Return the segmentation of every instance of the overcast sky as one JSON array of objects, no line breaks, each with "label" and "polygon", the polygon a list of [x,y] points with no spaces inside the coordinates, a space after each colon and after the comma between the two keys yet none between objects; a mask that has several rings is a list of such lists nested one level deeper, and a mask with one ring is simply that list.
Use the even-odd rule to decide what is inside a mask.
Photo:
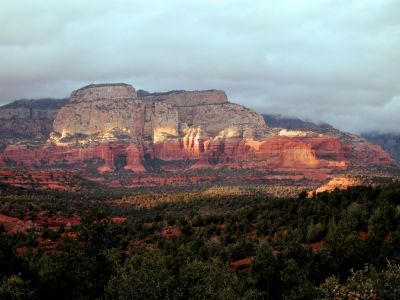
[{"label": "overcast sky", "polygon": [[73,90],[90,83],[121,82],[132,84],[135,88],[153,91],[163,91],[175,89],[224,89],[232,102],[240,103],[261,112],[295,116],[316,121],[325,121],[343,130],[358,132],[374,130],[400,132],[400,0],[167,0],[71,0],[65,1],[43,0],[0,0],[0,102],[5,103],[18,98],[65,97]]}]

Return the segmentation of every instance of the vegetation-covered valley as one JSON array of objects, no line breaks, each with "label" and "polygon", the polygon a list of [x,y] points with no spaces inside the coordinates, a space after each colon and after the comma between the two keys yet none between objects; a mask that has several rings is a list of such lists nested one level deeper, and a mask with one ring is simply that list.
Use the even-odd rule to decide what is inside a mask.
[{"label": "vegetation-covered valley", "polygon": [[135,196],[111,195],[106,191],[100,191],[96,194],[20,190],[15,188],[4,189],[0,201],[0,216],[10,217],[30,225],[17,232],[9,232],[9,227],[0,224],[0,299],[400,299],[400,185],[396,183],[386,187],[352,187],[347,190],[321,193],[311,198],[304,192],[293,198],[272,198],[262,195],[205,195],[183,194]]}]

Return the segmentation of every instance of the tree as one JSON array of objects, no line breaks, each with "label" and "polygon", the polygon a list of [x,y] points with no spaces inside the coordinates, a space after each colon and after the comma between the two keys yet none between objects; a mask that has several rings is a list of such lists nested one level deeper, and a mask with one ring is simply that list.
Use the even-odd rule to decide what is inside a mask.
[{"label": "tree", "polygon": [[258,244],[255,257],[254,257],[251,268],[250,273],[254,281],[255,288],[260,291],[264,292],[266,299],[276,299],[280,297],[282,285],[279,276],[279,269],[275,258],[272,253],[272,249],[268,242],[263,241]]},{"label": "tree", "polygon": [[20,276],[21,275],[12,275],[1,282],[0,287],[0,299],[9,300],[20,300],[31,299],[34,293],[34,291],[29,289],[29,284],[23,280]]},{"label": "tree", "polygon": [[159,251],[156,250],[147,252],[142,255],[135,255],[128,259],[115,275],[111,277],[106,288],[106,292],[108,299],[119,299],[123,300],[128,299],[166,299],[170,298],[174,291],[175,283],[175,279],[173,274],[167,263],[166,257],[163,257]]},{"label": "tree", "polygon": [[392,265],[389,263],[388,267],[380,273],[377,285],[378,298],[382,299],[393,300],[400,299],[400,265]]}]

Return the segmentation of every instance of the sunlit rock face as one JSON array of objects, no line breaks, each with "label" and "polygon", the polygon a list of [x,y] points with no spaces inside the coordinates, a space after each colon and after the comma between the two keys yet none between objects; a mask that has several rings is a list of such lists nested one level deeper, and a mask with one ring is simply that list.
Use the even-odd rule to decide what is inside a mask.
[{"label": "sunlit rock face", "polygon": [[[266,130],[266,126],[262,116],[243,106],[231,103],[228,100],[225,92],[216,90],[209,90],[205,91],[175,91],[164,93],[148,93],[141,91],[139,98],[146,103],[163,103],[173,109],[178,117],[178,120],[174,119],[179,128],[178,136],[185,136],[187,128],[195,130],[201,130],[203,136],[210,137],[214,137],[218,135],[223,131],[229,130],[237,135],[252,135],[254,132]],[[170,115],[170,111],[167,113],[160,113],[155,116]]]},{"label": "sunlit rock face", "polygon": [[54,131],[52,138],[55,142],[61,143],[66,137],[78,135],[98,135],[103,136],[102,140],[109,140],[119,135],[125,135],[129,137],[137,137],[143,134],[144,125],[145,107],[142,101],[138,100],[135,90],[132,86],[124,84],[114,84],[112,85],[90,85],[73,92],[68,103],[63,107],[59,111],[53,125]]},{"label": "sunlit rock face", "polygon": [[[111,172],[115,170],[113,157],[120,155],[126,156],[126,165],[123,169],[138,172],[146,172],[143,164],[145,154],[148,158],[168,161],[191,160],[200,160],[207,156],[212,165],[221,164],[234,161],[238,144],[243,138],[251,138],[264,135],[267,129],[263,117],[246,107],[228,102],[225,92],[216,90],[198,91],[176,91],[164,93],[148,93],[142,91],[138,94],[132,86],[124,84],[100,84],[87,86],[72,92],[69,102],[60,109],[54,121],[53,131],[50,135],[48,146],[58,146],[72,148],[96,149],[93,155],[104,160],[104,164],[98,168],[98,172]],[[104,144],[123,142],[126,146],[117,148],[113,146],[109,150]],[[68,156],[62,159],[67,161],[77,161],[75,155],[72,160]],[[8,157],[15,157],[11,149],[7,149]],[[206,168],[211,165],[207,163],[202,166]]]},{"label": "sunlit rock face", "polygon": [[267,127],[266,126],[262,116],[243,106],[231,103],[217,105],[213,104],[207,105],[201,105],[193,107],[178,107],[179,114],[181,123],[201,129],[207,136],[212,137],[218,136],[220,134],[227,134],[232,137],[247,136],[252,136],[259,132],[263,133]]},{"label": "sunlit rock face", "polygon": [[153,157],[165,160],[196,159],[205,151],[204,143],[210,143],[215,139],[245,138],[263,134],[267,128],[262,116],[245,107],[228,102],[226,94],[222,91],[213,90],[188,92],[184,91],[177,91],[165,93],[142,93],[139,97],[132,86],[124,84],[100,85],[90,85],[73,92],[68,103],[60,109],[54,122],[54,129],[50,136],[49,142],[58,145],[89,145],[95,143],[123,140],[128,141],[151,141],[154,145]]},{"label": "sunlit rock face", "polygon": [[124,84],[116,84],[110,85],[103,84],[99,85],[90,85],[73,92],[68,103],[60,109],[54,121],[53,130],[49,140],[57,144],[67,144],[77,140],[90,141],[98,141],[117,140],[123,137],[134,139],[140,139],[145,138],[150,139],[155,143],[164,143],[167,139],[184,137],[188,128],[202,131],[204,136],[213,137],[227,131],[238,136],[252,136],[254,132],[262,130],[266,128],[263,118],[254,112],[240,105],[229,103],[225,93],[221,91],[201,91],[187,92],[183,91],[157,94],[147,94],[138,98],[136,91],[132,86]]},{"label": "sunlit rock face", "polygon": [[363,183],[362,182],[359,178],[346,176],[341,176],[343,177],[336,177],[332,178],[329,182],[313,191],[309,193],[309,196],[312,196],[312,194],[316,193],[328,192],[332,191],[336,189],[346,189],[351,186],[361,185]]},{"label": "sunlit rock face", "polygon": [[147,122],[151,127],[150,134],[154,143],[165,142],[169,138],[174,137],[178,137],[179,130],[178,111],[169,104],[164,102],[156,102],[146,106],[147,110],[151,110],[151,116],[150,120],[146,120],[146,124]]}]

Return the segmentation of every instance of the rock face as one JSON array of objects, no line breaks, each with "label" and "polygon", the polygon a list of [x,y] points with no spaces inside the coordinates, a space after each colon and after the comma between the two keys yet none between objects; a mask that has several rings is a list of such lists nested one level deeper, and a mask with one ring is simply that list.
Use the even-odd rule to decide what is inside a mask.
[{"label": "rock face", "polygon": [[[211,173],[221,170],[250,170],[259,174],[251,178],[291,178],[295,180],[321,180],[333,172],[341,172],[350,168],[381,167],[389,166],[392,162],[390,156],[379,147],[371,144],[356,136],[342,133],[330,127],[314,129],[309,126],[295,130],[267,127],[263,116],[243,106],[229,102],[225,93],[217,90],[199,91],[174,91],[166,93],[150,93],[143,91],[136,92],[132,86],[125,84],[102,84],[87,86],[73,92],[68,102],[64,103],[60,109],[47,110],[44,119],[48,122],[54,119],[52,129],[38,130],[37,135],[47,134],[48,142],[39,147],[28,143],[8,144],[0,156],[0,164],[38,168],[68,168],[90,178],[94,173],[114,174],[112,185],[117,186],[127,182],[131,185],[159,182],[191,182],[191,180],[175,178],[199,171]],[[171,181],[162,179],[159,174],[173,174],[175,179]],[[7,118],[7,111],[0,111],[0,117]],[[40,115],[40,111],[31,111],[30,116]],[[143,175],[159,179],[144,179]],[[216,178],[213,173],[207,180]],[[21,115],[25,116],[26,112],[21,110]],[[125,179],[119,179],[122,173]]]},{"label": "rock face", "polygon": [[164,101],[176,107],[191,107],[195,106],[204,105],[223,104],[228,103],[228,98],[224,91],[212,90],[205,91],[174,91],[163,93],[150,93],[143,91],[139,91],[139,97],[145,101]]},{"label": "rock face", "polygon": [[114,85],[90,85],[73,92],[68,103],[60,109],[54,121],[54,135],[55,139],[62,140],[69,136],[80,135],[99,135],[112,136],[115,134],[126,134],[130,137],[134,137],[142,135],[144,122],[144,106],[142,102],[138,100],[135,90],[131,86],[123,84],[116,84]]},{"label": "rock face", "polygon": [[334,178],[324,185],[318,188],[314,191],[309,192],[307,196],[312,196],[319,193],[332,191],[336,189],[340,189],[342,190],[352,186],[362,185],[362,181],[358,178],[354,177],[334,177]]},{"label": "rock face", "polygon": [[87,140],[88,136],[101,141],[114,140],[124,136],[130,139],[152,139],[155,143],[164,142],[170,138],[179,138],[185,135],[188,131],[193,130],[201,131],[205,137],[214,137],[223,131],[227,134],[238,136],[252,135],[254,131],[265,129],[265,124],[261,116],[250,110],[239,105],[229,103],[224,92],[218,91],[173,92],[158,94],[147,94],[139,99],[133,87],[125,84],[115,84],[111,85],[90,85],[73,92],[68,103],[60,109],[54,121],[54,130],[50,138],[57,144],[69,143],[83,137]]}]

